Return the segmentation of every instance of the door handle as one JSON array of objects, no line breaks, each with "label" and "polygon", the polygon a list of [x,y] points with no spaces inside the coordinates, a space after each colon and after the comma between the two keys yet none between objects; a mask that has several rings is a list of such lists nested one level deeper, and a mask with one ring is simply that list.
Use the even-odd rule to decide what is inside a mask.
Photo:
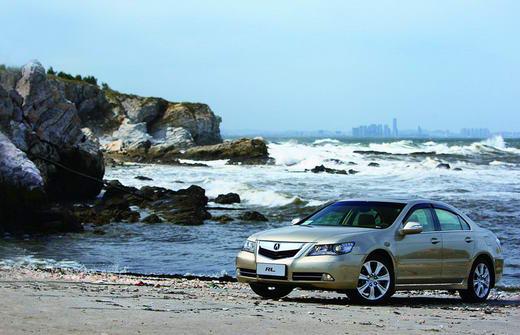
[{"label": "door handle", "polygon": [[468,236],[468,237],[465,238],[465,242],[469,243],[473,242],[473,239],[472,238]]},{"label": "door handle", "polygon": [[440,240],[439,239],[434,237],[435,238],[431,238],[431,242],[432,244],[436,244],[440,242]]}]

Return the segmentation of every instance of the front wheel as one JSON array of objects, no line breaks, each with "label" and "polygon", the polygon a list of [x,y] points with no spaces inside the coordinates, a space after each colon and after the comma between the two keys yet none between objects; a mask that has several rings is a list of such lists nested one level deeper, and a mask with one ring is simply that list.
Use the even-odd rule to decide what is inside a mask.
[{"label": "front wheel", "polygon": [[250,283],[251,289],[258,295],[264,298],[271,299],[279,299],[284,297],[291,293],[293,289],[292,287],[280,285],[275,285],[259,283]]},{"label": "front wheel", "polygon": [[482,302],[486,300],[490,292],[492,280],[492,276],[491,269],[489,263],[484,260],[477,260],[473,266],[470,272],[468,280],[468,289],[464,290],[459,290],[459,294],[463,301],[470,302]]},{"label": "front wheel", "polygon": [[372,305],[382,303],[388,300],[393,295],[394,289],[394,276],[391,265],[386,259],[377,257],[373,258],[367,259],[363,265],[360,272],[358,281],[357,288],[347,292],[348,297],[353,301],[359,303]]}]

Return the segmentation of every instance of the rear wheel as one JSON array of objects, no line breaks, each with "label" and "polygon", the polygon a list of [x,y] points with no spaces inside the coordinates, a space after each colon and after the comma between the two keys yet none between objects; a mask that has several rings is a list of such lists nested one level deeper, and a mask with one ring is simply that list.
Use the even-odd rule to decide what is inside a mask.
[{"label": "rear wheel", "polygon": [[289,286],[277,285],[258,283],[250,283],[251,289],[258,295],[264,298],[273,299],[278,299],[282,298],[286,296],[292,292],[293,288]]},{"label": "rear wheel", "polygon": [[365,304],[378,304],[386,301],[394,294],[394,276],[391,264],[387,259],[380,257],[374,257],[366,260],[361,269],[358,280],[357,288],[353,290],[349,290],[347,294],[350,299],[355,302]]},{"label": "rear wheel", "polygon": [[459,290],[459,294],[463,301],[470,302],[482,302],[486,300],[489,295],[491,289],[492,281],[492,269],[488,261],[482,259],[478,259],[474,264],[470,272],[468,280],[468,288],[464,290]]}]

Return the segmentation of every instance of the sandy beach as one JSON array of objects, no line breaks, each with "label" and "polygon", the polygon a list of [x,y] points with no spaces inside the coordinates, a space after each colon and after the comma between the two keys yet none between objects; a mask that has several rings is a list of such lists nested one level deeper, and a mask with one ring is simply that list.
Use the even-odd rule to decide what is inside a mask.
[{"label": "sandy beach", "polygon": [[310,291],[296,291],[286,298],[278,301],[263,300],[254,295],[245,284],[213,280],[156,278],[109,274],[95,274],[58,270],[51,271],[20,269],[0,270],[0,334],[145,334],[164,333],[187,334],[236,334],[241,333],[264,334],[325,333],[338,334],[422,334],[436,332],[455,334],[516,334],[520,323],[520,292],[494,290],[486,304],[464,304],[455,296],[446,292],[398,293],[387,306],[371,307],[352,305],[344,295],[330,292]]}]

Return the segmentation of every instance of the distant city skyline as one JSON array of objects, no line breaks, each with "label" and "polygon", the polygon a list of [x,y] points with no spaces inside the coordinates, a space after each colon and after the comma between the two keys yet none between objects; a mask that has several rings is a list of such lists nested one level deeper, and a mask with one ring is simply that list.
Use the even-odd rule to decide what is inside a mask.
[{"label": "distant city skyline", "polygon": [[119,91],[144,96],[159,96],[171,101],[205,102],[223,119],[222,128],[228,130],[257,128],[263,131],[282,131],[286,129],[350,129],[358,125],[379,123],[386,119],[392,130],[391,117],[398,117],[400,129],[441,129],[459,132],[461,128],[487,128],[491,131],[520,131],[520,45],[517,41],[520,34],[520,1],[510,0],[486,1],[411,0],[351,1],[336,0],[324,1],[265,1],[201,0],[192,1],[140,0],[130,1],[0,0],[0,29],[5,32],[0,50],[0,63],[18,66],[37,58],[45,67],[73,74],[92,75]]}]

